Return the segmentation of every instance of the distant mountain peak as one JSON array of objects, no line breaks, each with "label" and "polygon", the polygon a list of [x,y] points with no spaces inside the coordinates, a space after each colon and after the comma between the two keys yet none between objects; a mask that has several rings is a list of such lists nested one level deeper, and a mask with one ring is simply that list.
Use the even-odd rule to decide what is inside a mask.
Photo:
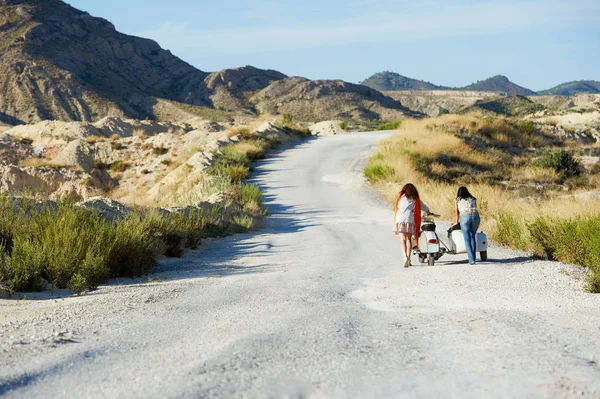
[{"label": "distant mountain peak", "polygon": [[567,82],[556,86],[550,89],[542,91],[538,94],[545,95],[572,95],[582,93],[591,93],[596,94],[600,93],[600,82],[593,80],[581,80],[577,81]]},{"label": "distant mountain peak", "polygon": [[386,71],[377,73],[365,80],[361,82],[362,85],[367,86],[380,91],[396,91],[411,90],[420,91],[445,89],[442,87],[422,80],[412,79],[394,72]]},{"label": "distant mountain peak", "polygon": [[497,92],[511,94],[517,94],[525,96],[537,94],[531,90],[518,85],[512,82],[504,75],[497,75],[475,83],[459,89],[461,90],[472,91]]}]

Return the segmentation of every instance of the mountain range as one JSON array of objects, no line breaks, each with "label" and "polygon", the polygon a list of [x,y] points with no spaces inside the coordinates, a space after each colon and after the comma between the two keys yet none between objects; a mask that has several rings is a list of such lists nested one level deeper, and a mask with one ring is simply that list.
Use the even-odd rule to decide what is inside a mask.
[{"label": "mountain range", "polygon": [[565,83],[548,90],[541,91],[537,93],[534,91],[511,82],[506,76],[498,75],[489,78],[472,84],[467,86],[454,88],[438,85],[421,80],[406,77],[394,72],[385,71],[375,74],[360,83],[364,85],[380,91],[422,91],[445,90],[470,91],[495,92],[525,96],[534,95],[571,95],[579,93],[600,93],[600,82],[594,81],[584,81],[586,80]]},{"label": "mountain range", "polygon": [[210,109],[221,112],[233,111],[254,114],[261,112],[288,113],[300,120],[356,118],[361,119],[397,119],[414,113],[377,91],[363,86],[340,81],[316,81],[288,76],[276,71],[246,67],[211,73],[199,70],[163,49],[154,41],[119,33],[111,23],[74,8],[60,0],[0,0],[0,120],[13,124],[53,119],[62,120],[96,120],[106,116],[117,116],[154,119],[161,118],[165,104],[192,114]]}]

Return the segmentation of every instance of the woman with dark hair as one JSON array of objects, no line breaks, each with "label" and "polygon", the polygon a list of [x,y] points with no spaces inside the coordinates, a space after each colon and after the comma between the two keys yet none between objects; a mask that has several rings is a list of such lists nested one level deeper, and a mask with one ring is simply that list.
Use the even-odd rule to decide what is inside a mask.
[{"label": "woman with dark hair", "polygon": [[465,186],[459,188],[455,202],[455,225],[460,223],[461,228],[464,238],[468,256],[469,264],[473,265],[475,263],[477,246],[476,239],[476,234],[480,224],[480,216],[477,207],[477,200],[469,191]]},{"label": "woman with dark hair", "polygon": [[419,194],[415,186],[409,183],[403,186],[397,197],[395,205],[394,222],[394,233],[401,236],[401,244],[403,253],[404,267],[412,266],[411,261],[412,238],[413,234],[418,239],[421,220],[421,212],[425,212],[429,215],[429,209],[420,199]]}]

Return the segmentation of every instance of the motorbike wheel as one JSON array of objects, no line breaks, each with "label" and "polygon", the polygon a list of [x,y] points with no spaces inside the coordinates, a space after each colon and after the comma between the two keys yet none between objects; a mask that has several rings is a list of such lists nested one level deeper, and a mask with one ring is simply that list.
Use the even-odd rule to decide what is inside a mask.
[{"label": "motorbike wheel", "polygon": [[481,251],[480,254],[481,261],[487,261],[488,257],[487,255],[487,251]]},{"label": "motorbike wheel", "polygon": [[430,266],[434,266],[435,264],[435,259],[434,255],[430,254],[428,260],[428,265]]},{"label": "motorbike wheel", "polygon": [[421,263],[425,263],[427,258],[426,255],[419,255],[419,262]]}]

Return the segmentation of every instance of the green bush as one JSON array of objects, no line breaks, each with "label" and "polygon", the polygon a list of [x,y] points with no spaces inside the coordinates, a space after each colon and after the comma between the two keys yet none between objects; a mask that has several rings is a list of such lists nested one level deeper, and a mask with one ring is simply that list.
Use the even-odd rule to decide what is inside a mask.
[{"label": "green bush", "polygon": [[213,168],[211,168],[209,173],[227,178],[233,183],[239,183],[245,179],[249,176],[249,167],[242,165],[225,165],[220,162],[216,162]]},{"label": "green bush", "polygon": [[376,130],[380,131],[389,130],[395,130],[399,128],[403,122],[400,120],[397,121],[388,123],[384,123],[378,126]]},{"label": "green bush", "polygon": [[235,164],[239,164],[249,166],[251,161],[247,155],[237,150],[233,146],[228,146],[221,150],[224,163],[228,165]]},{"label": "green bush", "polygon": [[86,289],[94,289],[107,278],[124,276],[131,277],[141,276],[155,265],[160,255],[181,256],[185,248],[196,248],[202,239],[210,235],[224,235],[222,210],[215,208],[209,216],[199,211],[188,214],[161,214],[156,211],[131,213],[124,219],[114,223],[107,222],[99,215],[67,203],[37,209],[34,203],[23,202],[16,208],[9,200],[1,200],[0,205],[0,221],[4,229],[1,233],[4,241],[0,246],[0,281],[6,284],[12,291],[45,289],[45,279],[57,288],[69,288],[78,293]]},{"label": "green bush", "polygon": [[123,161],[116,161],[109,165],[109,170],[116,172],[123,172],[129,168],[129,164]]},{"label": "green bush", "polygon": [[249,184],[242,184],[235,187],[233,195],[235,200],[239,202],[243,206],[250,203],[262,204],[262,193],[259,187],[255,185]]},{"label": "green bush", "polygon": [[544,217],[539,217],[528,223],[518,220],[514,215],[501,215],[497,220],[497,224],[493,236],[495,240],[501,244],[517,248],[531,251],[534,255],[567,263],[579,265],[590,269],[591,273],[587,288],[591,292],[600,293],[600,239],[600,215],[584,217],[579,217],[572,219],[559,219]]},{"label": "green bush", "polygon": [[346,131],[348,127],[348,125],[346,121],[343,121],[339,123],[339,127],[343,130]]},{"label": "green bush", "polygon": [[560,175],[564,179],[580,176],[584,170],[582,164],[576,159],[566,150],[558,149],[560,150],[551,151],[544,153],[540,158],[536,159],[532,162],[532,166],[554,169],[556,173]]},{"label": "green bush", "polygon": [[493,232],[492,236],[495,241],[502,245],[508,246],[519,249],[525,250],[527,245],[526,229],[523,221],[518,220],[514,215],[508,214],[501,214],[496,219],[496,226]]},{"label": "green bush", "polygon": [[388,165],[384,165],[377,163],[370,163],[366,167],[364,171],[365,177],[372,183],[382,180],[389,180],[393,175],[394,177],[395,172],[394,168]]}]

